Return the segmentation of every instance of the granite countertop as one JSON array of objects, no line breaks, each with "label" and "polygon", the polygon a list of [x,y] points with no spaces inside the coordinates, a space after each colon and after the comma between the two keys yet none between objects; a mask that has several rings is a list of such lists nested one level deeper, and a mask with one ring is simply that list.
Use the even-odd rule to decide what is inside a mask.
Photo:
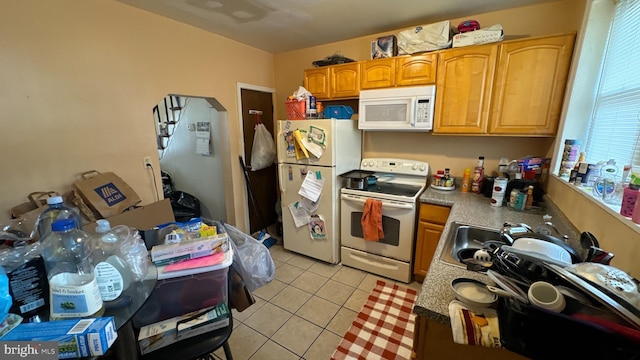
[{"label": "granite countertop", "polygon": [[542,211],[532,212],[523,212],[512,210],[505,206],[495,207],[490,205],[490,199],[481,194],[469,193],[463,193],[458,189],[451,191],[445,191],[428,188],[420,197],[421,202],[451,207],[450,215],[434,254],[431,264],[423,283],[414,307],[414,312],[418,315],[442,322],[448,325],[450,322],[448,308],[449,303],[456,298],[450,286],[452,280],[461,277],[476,279],[488,284],[494,284],[486,274],[470,271],[441,261],[440,256],[452,226],[452,222],[462,223],[496,229],[501,229],[504,223],[526,223],[534,229],[543,223],[543,215],[548,214],[552,216],[552,222],[558,230],[565,234],[569,235],[569,245],[580,252],[579,237],[580,233],[573,227],[565,216],[546,197]]}]

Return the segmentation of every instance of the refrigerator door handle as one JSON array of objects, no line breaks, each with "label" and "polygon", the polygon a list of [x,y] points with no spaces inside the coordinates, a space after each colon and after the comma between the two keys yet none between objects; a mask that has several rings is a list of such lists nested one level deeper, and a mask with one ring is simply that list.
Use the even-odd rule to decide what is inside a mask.
[{"label": "refrigerator door handle", "polygon": [[[390,208],[405,209],[412,209],[414,208],[414,204],[405,204],[394,202],[388,202],[382,201],[382,205],[384,209],[384,207]],[[341,194],[341,199],[353,202],[364,205],[366,201],[366,199],[365,198],[350,196],[352,195]]]},{"label": "refrigerator door handle", "polygon": [[278,181],[281,194],[285,194],[284,183],[282,179],[282,178],[284,167],[287,165],[281,165],[278,172]]}]

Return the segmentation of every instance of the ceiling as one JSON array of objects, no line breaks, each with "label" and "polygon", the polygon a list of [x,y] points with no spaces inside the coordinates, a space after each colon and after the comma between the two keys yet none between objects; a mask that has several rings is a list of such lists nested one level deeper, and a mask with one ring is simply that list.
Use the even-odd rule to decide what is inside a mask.
[{"label": "ceiling", "polygon": [[463,18],[469,15],[558,0],[116,0],[130,5],[225,37],[271,53],[295,50],[328,43],[449,19]]}]

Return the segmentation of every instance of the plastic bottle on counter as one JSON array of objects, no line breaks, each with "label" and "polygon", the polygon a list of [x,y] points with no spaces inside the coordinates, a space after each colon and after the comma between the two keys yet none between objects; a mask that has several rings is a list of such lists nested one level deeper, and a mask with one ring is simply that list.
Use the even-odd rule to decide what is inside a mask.
[{"label": "plastic bottle on counter", "polygon": [[120,246],[122,241],[117,234],[112,231],[110,224],[108,220],[101,219],[97,221],[95,248],[94,253],[95,275],[100,291],[101,296],[103,301],[111,301],[117,299],[130,286],[132,275],[127,263],[121,256]]},{"label": "plastic bottle on counter", "polygon": [[533,204],[533,193],[534,187],[531,185],[529,185],[527,189],[527,196],[525,205],[525,209],[528,210],[532,208]]},{"label": "plastic bottle on counter", "polygon": [[470,170],[469,168],[465,168],[463,174],[461,189],[462,192],[469,192],[470,187],[471,185]]},{"label": "plastic bottle on counter", "polygon": [[547,223],[551,223],[552,216],[548,214],[544,214],[546,215],[543,215],[543,224],[539,225],[535,230],[535,232],[544,235],[552,235],[552,232]]},{"label": "plastic bottle on counter", "polygon": [[626,217],[631,218],[634,212],[635,205],[639,196],[640,186],[630,184],[624,188],[624,192],[622,198],[622,202],[620,212],[621,215]]},{"label": "plastic bottle on counter", "polygon": [[95,278],[93,263],[91,257],[92,250],[91,237],[83,231],[76,228],[74,219],[61,219],[53,222],[51,232],[47,234],[43,242],[42,256],[45,262],[50,293],[50,320],[73,318],[100,317],[104,312],[104,304],[101,298],[100,291]]},{"label": "plastic bottle on counter", "polygon": [[634,223],[639,224],[640,224],[640,198],[639,196],[636,200],[632,216],[631,215],[631,219]]},{"label": "plastic bottle on counter", "polygon": [[471,187],[471,191],[474,193],[479,193],[481,192],[481,188],[482,182],[484,175],[484,156],[479,156],[477,165],[474,168],[473,178],[472,180]]}]

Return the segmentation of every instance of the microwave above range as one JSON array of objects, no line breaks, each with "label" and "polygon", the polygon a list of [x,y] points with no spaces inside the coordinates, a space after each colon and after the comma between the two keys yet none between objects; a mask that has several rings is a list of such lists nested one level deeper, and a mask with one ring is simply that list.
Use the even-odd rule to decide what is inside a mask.
[{"label": "microwave above range", "polygon": [[435,101],[435,85],[426,85],[424,86],[389,88],[370,90],[362,90],[360,94],[359,103],[358,126],[359,130],[376,131],[427,131],[432,130]]}]

